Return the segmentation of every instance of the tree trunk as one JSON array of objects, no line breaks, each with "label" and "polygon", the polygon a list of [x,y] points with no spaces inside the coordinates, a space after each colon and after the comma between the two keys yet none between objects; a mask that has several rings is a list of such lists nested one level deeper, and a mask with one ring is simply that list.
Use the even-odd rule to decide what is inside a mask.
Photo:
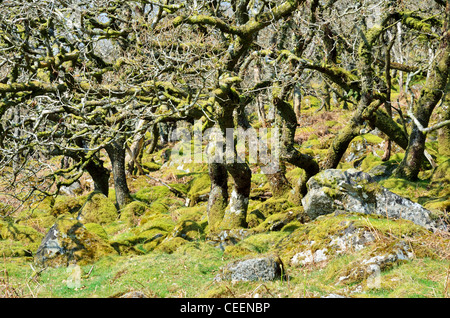
[{"label": "tree trunk", "polygon": [[369,122],[372,128],[378,128],[382,132],[390,138],[388,139],[394,142],[403,149],[406,149],[408,145],[408,136],[406,132],[392,119],[392,116],[389,116],[386,112],[381,109],[378,109],[369,120]]},{"label": "tree trunk", "polygon": [[[147,154],[152,154],[156,148],[158,142],[159,134],[159,130],[157,124],[153,124],[151,127],[150,132],[151,130],[151,139],[148,144]],[[147,147],[147,144],[146,145]]]},{"label": "tree trunk", "polygon": [[[450,157],[450,125],[447,125],[439,130],[438,130],[439,152],[439,154]],[[444,112],[441,119],[443,121],[450,120],[450,80],[447,85],[446,96],[445,94],[444,103]]]},{"label": "tree trunk", "polygon": [[225,165],[221,163],[209,163],[208,167],[209,169],[209,174],[211,182],[211,188],[207,208],[208,223],[211,230],[216,230],[219,226],[223,219],[225,214],[225,210],[227,206],[228,198],[228,189],[227,185],[228,177],[227,171]]},{"label": "tree trunk", "polygon": [[105,147],[111,162],[114,182],[114,186],[116,195],[116,202],[118,209],[120,209],[130,202],[132,201],[129,189],[127,184],[125,168],[125,138],[122,137],[112,142]]},{"label": "tree trunk", "polygon": [[[280,161],[288,162],[304,170],[306,174],[305,180],[299,180],[299,186],[296,188],[300,190],[299,196],[302,196],[306,194],[306,182],[313,176],[319,172],[319,167],[314,158],[308,155],[300,153],[294,146],[294,138],[297,125],[296,118],[293,108],[288,103],[283,100],[275,97],[273,103],[276,107],[277,113],[276,121],[277,125],[281,130],[280,135]],[[275,195],[282,195],[282,192],[291,189],[288,181],[284,175],[283,171],[279,170],[278,172],[270,177],[270,184],[273,186],[272,191]]]},{"label": "tree trunk", "polygon": [[285,175],[286,171],[285,165],[284,165],[280,163],[280,167],[278,171],[272,174],[267,174],[267,177],[272,194],[273,197],[281,197],[285,195],[286,193],[292,189],[292,187]]},{"label": "tree trunk", "polygon": [[[262,96],[258,92],[258,96],[256,98],[256,106],[259,122],[261,123],[262,127],[266,127],[266,117],[265,113],[263,100]],[[257,61],[254,70],[254,79],[255,83],[258,83],[261,79],[261,65],[260,61]]]},{"label": "tree trunk", "polygon": [[[391,96],[391,69],[390,65],[391,61],[391,51],[392,47],[395,42],[393,39],[387,47],[385,51],[385,69],[386,91],[386,97],[385,108],[388,115],[392,117]],[[390,160],[392,144],[391,146],[391,140],[388,136],[385,146],[384,153],[382,157],[382,161],[386,161]]]},{"label": "tree trunk", "polygon": [[[423,127],[427,127],[432,113],[435,107],[442,97],[448,81],[450,64],[450,31],[449,27],[450,19],[450,2],[446,3],[446,15],[444,23],[442,40],[435,61],[429,74],[429,78],[423,88],[419,99],[412,111],[414,116],[420,123]],[[422,159],[424,155],[426,136],[413,122],[408,147],[406,150],[404,158],[394,173],[398,177],[402,177],[411,180],[417,180],[422,163]]]},{"label": "tree trunk", "polygon": [[237,162],[226,165],[227,170],[233,178],[234,183],[229,203],[227,207],[220,227],[223,229],[231,229],[235,228],[246,227],[247,225],[246,219],[251,187],[251,171],[249,167],[246,163],[240,163]]},{"label": "tree trunk", "polygon": [[301,99],[302,99],[300,87],[299,85],[294,85],[293,96],[293,105],[295,116],[296,116],[297,124],[300,124],[301,110]]},{"label": "tree trunk", "polygon": [[334,139],[328,150],[326,157],[322,165],[322,169],[332,169],[336,168],[343,156],[352,140],[360,134],[360,131],[363,127],[365,120],[373,117],[377,109],[381,103],[380,99],[372,102],[367,106],[368,99],[362,98],[350,121],[338,134]]},{"label": "tree trunk", "polygon": [[[109,188],[110,171],[104,167],[103,161],[99,159],[97,155],[93,155],[89,160],[85,167],[85,169],[89,174],[92,178],[94,183],[94,189],[100,191],[106,196],[108,196]],[[65,158],[72,158],[75,162],[86,161],[85,154],[84,152],[72,152],[70,151],[58,152],[54,149],[53,155],[59,155],[64,154]],[[79,147],[82,148],[86,147],[86,141],[80,138],[75,140],[75,144]]]},{"label": "tree trunk", "polygon": [[144,174],[141,167],[139,160],[140,155],[142,151],[144,144],[145,131],[141,131],[147,122],[146,120],[139,120],[136,128],[138,132],[136,133],[130,146],[131,147],[127,147],[126,157],[125,159],[127,170],[129,174],[133,174],[135,168],[137,168],[140,174]]},{"label": "tree trunk", "polygon": [[92,178],[94,182],[94,188],[102,193],[106,196],[108,196],[109,189],[109,185],[110,171],[103,166],[103,161],[97,158],[91,159],[85,168]]}]

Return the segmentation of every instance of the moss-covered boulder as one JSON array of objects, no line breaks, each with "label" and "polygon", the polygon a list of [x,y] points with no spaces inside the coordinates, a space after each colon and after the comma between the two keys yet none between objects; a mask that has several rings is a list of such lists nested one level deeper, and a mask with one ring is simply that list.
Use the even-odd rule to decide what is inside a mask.
[{"label": "moss-covered boulder", "polygon": [[119,216],[118,212],[114,203],[110,200],[103,194],[99,192],[96,192],[87,197],[86,202],[84,206],[81,211],[80,217],[80,221],[86,223],[90,223],[107,224],[112,222],[116,220]]},{"label": "moss-covered boulder", "polygon": [[198,239],[202,236],[203,232],[203,227],[196,222],[192,220],[185,220],[183,221],[178,223],[175,227],[171,234],[172,237],[180,237],[186,240],[190,241]]},{"label": "moss-covered boulder", "polygon": [[433,251],[425,251],[426,247],[420,245],[424,238],[433,234],[423,227],[406,220],[392,220],[380,216],[348,213],[341,214],[334,213],[318,217],[313,221],[302,225],[287,236],[283,237],[274,248],[286,264],[294,267],[325,264],[339,256],[350,255],[360,252],[371,257],[381,254],[383,246],[387,246],[403,240],[410,240],[416,256],[431,256]]},{"label": "moss-covered boulder", "polygon": [[103,227],[99,224],[95,223],[87,223],[84,225],[87,230],[92,233],[95,234],[101,238],[106,242],[110,241],[109,240],[109,237],[107,233]]},{"label": "moss-covered boulder", "polygon": [[379,215],[394,219],[403,218],[431,230],[448,228],[442,221],[436,219],[433,213],[417,203],[402,197],[386,189],[373,180],[369,174],[353,169],[346,170],[332,169],[321,171],[307,182],[308,190],[308,194],[301,200],[305,211],[310,218],[314,219],[321,215],[332,213],[336,211],[353,212],[358,213]]},{"label": "moss-covered boulder", "polygon": [[143,202],[139,201],[133,201],[127,205],[123,208],[120,214],[120,218],[119,219],[126,222],[129,226],[135,226],[140,223],[139,222],[142,215],[143,215],[150,210],[148,205]]},{"label": "moss-covered boulder", "polygon": [[[304,212],[303,207],[299,206],[297,207],[292,207],[283,212],[278,213],[268,216],[264,221],[254,228],[255,232],[278,231],[285,229],[293,229],[293,227],[297,226],[297,223],[303,223],[308,222],[309,218]],[[289,223],[290,227],[286,227]]]},{"label": "moss-covered boulder", "polygon": [[35,263],[46,266],[64,266],[75,263],[81,265],[92,263],[104,256],[116,253],[112,246],[100,236],[88,230],[80,221],[68,214],[64,214],[57,219],[54,225],[50,229],[43,239],[35,254]]},{"label": "moss-covered boulder", "polygon": [[185,244],[189,242],[181,237],[169,237],[165,239],[154,249],[158,251],[170,254],[174,253],[179,248]]},{"label": "moss-covered boulder", "polygon": [[222,268],[219,274],[215,277],[215,281],[229,280],[234,281],[272,281],[285,276],[285,268],[280,258],[274,255],[270,255],[262,257],[245,259],[246,260],[239,260],[231,263]]},{"label": "moss-covered boulder", "polygon": [[137,226],[131,229],[123,235],[119,237],[110,239],[111,244],[118,253],[122,255],[135,254],[143,254],[153,250],[166,238],[172,233],[176,225],[176,224],[168,214],[158,213],[148,213],[145,218],[145,222],[142,222]]},{"label": "moss-covered boulder", "polygon": [[18,241],[16,241],[9,239],[5,239],[7,240],[0,240],[0,255],[2,255],[2,257],[28,257],[32,256],[35,249],[31,247],[26,246],[22,243]]},{"label": "moss-covered boulder", "polygon": [[151,186],[153,187],[148,187],[140,189],[140,190],[135,193],[135,198],[140,201],[146,202],[147,203],[151,203],[161,198],[168,198],[173,197],[173,194],[168,187],[162,186]]},{"label": "moss-covered boulder", "polygon": [[55,216],[56,217],[63,214],[68,213],[77,213],[82,207],[86,198],[84,197],[76,197],[61,195],[63,196],[58,196],[55,200],[54,204],[50,211],[51,215]]},{"label": "moss-covered boulder", "polygon": [[189,190],[187,194],[189,201],[189,206],[194,206],[197,202],[202,201],[207,201],[208,199],[211,185],[210,176],[206,173],[204,173],[192,179],[189,183]]},{"label": "moss-covered boulder", "polygon": [[0,221],[0,247],[1,255],[10,256],[30,256],[36,250],[40,243],[44,235],[33,228],[29,226],[18,224],[12,222],[8,222]]}]

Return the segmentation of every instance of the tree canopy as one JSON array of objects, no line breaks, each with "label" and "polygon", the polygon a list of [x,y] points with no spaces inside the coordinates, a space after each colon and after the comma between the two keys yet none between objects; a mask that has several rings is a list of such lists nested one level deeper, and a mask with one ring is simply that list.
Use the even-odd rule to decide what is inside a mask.
[{"label": "tree canopy", "polygon": [[[441,147],[448,150],[449,107],[447,94],[450,60],[450,5],[448,1],[342,0],[332,1],[310,0],[267,1],[263,0],[113,1],[46,0],[38,1],[2,0],[0,10],[0,161],[3,193],[22,202],[36,195],[55,195],[64,186],[70,185],[86,173],[91,176],[97,189],[107,194],[110,174],[100,154],[106,152],[111,163],[117,206],[121,208],[132,200],[126,179],[128,162],[139,167],[139,155],[142,151],[146,132],[151,132],[153,146],[158,143],[161,126],[202,120],[202,130],[214,127],[225,136],[227,129],[248,128],[256,125],[249,118],[254,115],[258,127],[277,128],[280,132],[280,166],[268,175],[273,196],[281,196],[293,189],[299,198],[307,192],[306,181],[321,170],[337,167],[352,140],[366,128],[377,128],[386,135],[385,161],[389,158],[393,142],[403,149],[406,155],[394,174],[412,180],[417,179],[420,169],[429,163],[425,146],[427,133],[435,129],[445,129]],[[208,216],[211,227],[245,227],[252,172],[246,161],[209,162],[211,188],[208,205]],[[338,108],[349,109],[349,122],[332,140],[323,159],[300,152],[296,145],[295,130],[301,124],[302,96],[313,95],[322,101],[322,111]],[[284,164],[291,164],[304,170],[305,174],[296,185],[290,185],[285,176]],[[439,107],[447,113],[440,122],[430,126],[430,119]],[[406,103],[402,108],[392,95],[393,86],[397,87]],[[232,177],[233,191],[228,195],[228,176]],[[58,158],[71,158],[62,165]],[[416,82],[423,83],[418,89],[413,87]]]}]

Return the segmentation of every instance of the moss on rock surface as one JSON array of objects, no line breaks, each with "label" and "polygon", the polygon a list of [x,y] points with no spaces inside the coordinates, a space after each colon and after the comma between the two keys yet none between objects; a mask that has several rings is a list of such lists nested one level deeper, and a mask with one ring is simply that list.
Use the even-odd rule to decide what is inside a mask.
[{"label": "moss on rock surface", "polygon": [[92,196],[88,197],[87,201],[82,210],[80,220],[86,223],[90,223],[107,224],[112,222],[118,218],[118,212],[115,205],[106,196],[101,193],[94,193]]},{"label": "moss on rock surface", "polygon": [[154,250],[170,254],[173,253],[179,248],[183,245],[187,243],[188,241],[180,237],[169,237],[161,242]]},{"label": "moss on rock surface", "polygon": [[8,222],[0,221],[0,239],[5,240],[9,239],[15,241],[21,242],[23,244],[27,245],[37,243],[42,239],[44,235],[33,228],[29,226]]},{"label": "moss on rock surface", "polygon": [[211,185],[210,177],[207,173],[203,173],[191,180],[189,184],[189,190],[187,194],[187,195],[191,202],[190,204],[192,205],[199,201],[201,199],[205,202],[205,198],[209,193]]},{"label": "moss on rock surface", "polygon": [[67,213],[75,213],[79,212],[79,211],[83,205],[85,198],[85,197],[60,196],[59,196],[55,199],[55,202],[52,208],[50,213],[54,216],[58,216]]},{"label": "moss on rock surface", "polygon": [[17,257],[18,256],[31,256],[33,252],[37,249],[44,235],[33,228],[25,225],[8,222],[0,221],[0,255]]},{"label": "moss on rock surface", "polygon": [[65,266],[72,263],[76,263],[80,265],[92,263],[104,256],[116,253],[114,249],[100,236],[88,230],[81,222],[69,215],[66,214],[59,217],[52,228],[47,233],[36,252],[35,259],[38,264],[49,266]]},{"label": "moss on rock surface", "polygon": [[123,208],[120,214],[120,220],[125,221],[130,226],[136,226],[139,222],[140,219],[142,215],[149,211],[149,206],[143,202],[139,201],[133,201],[127,205]]}]

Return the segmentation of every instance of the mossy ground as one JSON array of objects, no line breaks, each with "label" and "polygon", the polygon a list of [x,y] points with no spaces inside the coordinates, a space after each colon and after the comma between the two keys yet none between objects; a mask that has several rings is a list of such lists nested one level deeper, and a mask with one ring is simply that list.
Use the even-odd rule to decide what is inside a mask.
[{"label": "mossy ground", "polygon": [[[84,207],[86,229],[111,246],[115,251],[92,263],[80,266],[78,285],[73,283],[73,267],[48,267],[37,273],[32,257],[42,238],[58,217],[66,213],[75,216],[91,193],[83,193],[77,197],[62,196],[23,209],[12,222],[1,221],[0,226],[0,297],[118,297],[129,291],[137,290],[149,297],[320,297],[333,293],[351,297],[450,297],[450,239],[447,235],[429,232],[407,221],[397,221],[375,216],[344,214],[329,215],[310,221],[305,217],[303,209],[292,197],[270,198],[270,189],[266,177],[253,166],[252,185],[247,218],[250,233],[237,243],[221,249],[211,244],[206,213],[206,202],[210,185],[207,166],[203,164],[174,165],[164,156],[170,146],[150,155],[144,154],[143,163],[150,176],[129,176],[129,185],[134,201],[119,211],[113,206],[115,201],[113,187],[107,197],[96,195]],[[448,189],[448,158],[440,155],[435,141],[429,141],[426,148],[439,166],[423,170],[417,182],[380,176],[379,184],[396,193],[447,215],[450,199]],[[321,103],[315,98],[303,99],[302,114],[305,124],[299,126],[296,134],[297,148],[320,161],[332,137],[348,121],[347,114],[339,110],[315,114]],[[270,282],[249,282],[213,281],[220,269],[231,261],[268,254],[277,253],[285,264],[286,278]],[[326,262],[297,266],[290,265],[291,256],[310,247],[314,251],[328,247],[332,236],[346,231],[350,223],[354,228],[368,230],[376,239],[362,250],[330,255]],[[397,147],[388,161],[382,162],[383,137],[375,132],[368,132],[353,141],[355,152],[352,158],[349,150],[338,168],[357,168],[368,173],[377,167],[395,167],[402,159],[403,153]],[[342,283],[338,279],[375,252],[389,251],[398,241],[407,242],[414,251],[414,257],[404,262],[397,262],[381,271],[380,284],[375,287],[368,286],[367,278],[361,277]],[[302,174],[302,170],[288,165],[286,176],[293,186]],[[177,196],[167,185],[177,190],[185,197]]]}]

